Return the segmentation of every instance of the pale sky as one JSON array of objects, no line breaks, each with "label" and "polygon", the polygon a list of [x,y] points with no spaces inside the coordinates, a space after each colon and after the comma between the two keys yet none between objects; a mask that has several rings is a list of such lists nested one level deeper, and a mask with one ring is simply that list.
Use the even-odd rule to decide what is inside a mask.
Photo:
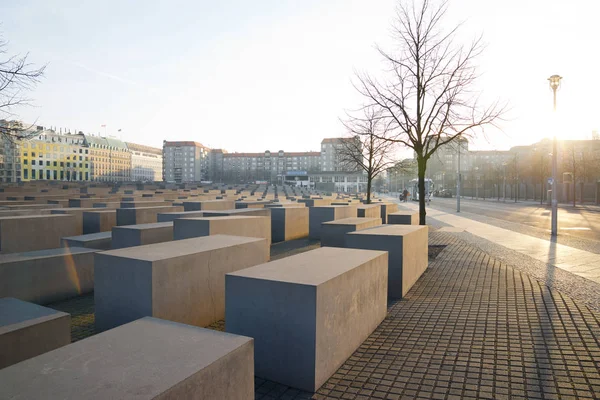
[{"label": "pale sky", "polygon": [[[9,54],[30,52],[30,60],[38,64],[49,63],[45,78],[32,94],[36,106],[17,110],[23,120],[92,133],[103,133],[120,135],[123,140],[161,147],[163,140],[193,140],[230,151],[298,151],[319,150],[321,139],[345,134],[339,118],[362,101],[351,85],[355,70],[366,71],[377,77],[384,65],[373,45],[389,48],[391,41],[390,31],[396,0],[303,0],[141,1],[0,0],[0,31],[9,44]],[[506,149],[514,145],[526,145],[550,135],[549,117],[552,110],[552,95],[546,78],[555,73],[564,76],[563,85],[558,95],[558,108],[563,120],[562,137],[589,138],[593,129],[600,130],[600,0],[451,0],[448,27],[465,20],[461,35],[466,41],[482,33],[488,46],[480,61],[479,88],[487,99],[507,100],[511,108],[507,121],[501,123],[504,133],[489,131],[488,140],[481,138],[470,146],[481,149]]]}]

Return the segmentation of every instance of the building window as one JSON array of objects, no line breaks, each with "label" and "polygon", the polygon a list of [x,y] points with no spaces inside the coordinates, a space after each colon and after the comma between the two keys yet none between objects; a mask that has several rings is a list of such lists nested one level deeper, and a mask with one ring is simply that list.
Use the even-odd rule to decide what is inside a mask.
[{"label": "building window", "polygon": [[31,166],[32,165],[36,165],[36,160],[32,160]]},{"label": "building window", "polygon": [[27,165],[28,164],[28,160],[26,159],[23,160],[24,165]]}]

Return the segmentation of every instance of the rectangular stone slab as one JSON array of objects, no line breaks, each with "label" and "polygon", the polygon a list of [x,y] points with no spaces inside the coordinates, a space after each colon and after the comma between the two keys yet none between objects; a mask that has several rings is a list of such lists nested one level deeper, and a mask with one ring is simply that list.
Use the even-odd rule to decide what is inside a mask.
[{"label": "rectangular stone slab", "polygon": [[67,208],[65,209],[57,209],[51,210],[50,214],[68,214],[74,216],[76,235],[80,235],[83,234],[83,212],[93,210],[92,208]]},{"label": "rectangular stone slab", "polygon": [[270,219],[266,217],[248,216],[225,216],[221,217],[212,217],[186,218],[178,219],[173,222],[173,240],[179,240],[219,234],[249,237],[262,238],[266,239],[269,252],[270,254],[271,236],[271,228]]},{"label": "rectangular stone slab", "polygon": [[323,223],[339,219],[349,218],[357,216],[357,205],[348,205],[346,206],[315,206],[309,208],[309,238],[313,240],[321,240],[321,228]]},{"label": "rectangular stone slab", "polygon": [[365,205],[367,204],[363,205],[358,205],[357,210],[357,215],[358,217],[367,218],[377,218],[377,217],[381,218],[381,205],[377,204],[371,204]]},{"label": "rectangular stone slab", "polygon": [[396,203],[380,203],[381,208],[381,212],[382,224],[387,224],[387,215],[394,212],[398,211],[398,204]]},{"label": "rectangular stone slab", "polygon": [[385,317],[387,310],[387,252],[371,251],[325,247],[253,267],[227,274],[226,279],[226,331],[255,338],[255,367],[257,376],[308,391],[315,391],[333,374],[373,331]]},{"label": "rectangular stone slab", "polygon": [[173,222],[161,222],[159,223],[154,223],[123,226],[113,227],[112,232],[112,238],[111,249],[117,249],[171,241],[173,240]]},{"label": "rectangular stone slab", "polygon": [[71,215],[34,215],[30,216],[0,217],[0,254],[14,253],[56,248],[61,246],[61,237],[76,235],[75,217]]},{"label": "rectangular stone slab", "polygon": [[151,316],[198,326],[205,326],[224,318],[224,274],[266,262],[266,239],[261,239],[235,236],[215,235],[108,251],[96,254],[95,265],[95,321],[97,331],[104,331],[145,316]]},{"label": "rectangular stone slab", "polygon": [[205,217],[228,216],[235,216],[239,215],[250,216],[258,216],[271,217],[271,209],[259,208],[249,208],[245,209],[233,209],[216,211],[205,211],[203,215]]},{"label": "rectangular stone slab", "polygon": [[23,362],[0,371],[0,398],[43,399],[49,400],[68,399],[105,400],[110,399],[253,399],[254,393],[253,339],[153,318],[144,318],[107,332],[102,333]]},{"label": "rectangular stone slab", "polygon": [[151,223],[157,222],[157,216],[159,213],[172,212],[183,212],[183,206],[160,206],[158,207],[147,207],[125,208],[117,209],[117,226],[131,225]]},{"label": "rectangular stone slab", "polygon": [[301,207],[289,207],[271,208],[271,236],[273,242],[279,242],[304,238],[308,237],[309,229],[309,209],[303,206]]},{"label": "rectangular stone slab", "polygon": [[194,211],[217,210],[226,210],[235,208],[235,204],[233,200],[205,200],[201,201],[183,201],[184,211]]},{"label": "rectangular stone slab", "polygon": [[3,255],[0,255],[0,297],[13,297],[41,305],[63,300],[93,291],[94,287],[94,260],[93,255],[99,250],[79,248],[61,248]]},{"label": "rectangular stone slab", "polygon": [[71,340],[70,315],[65,313],[14,298],[0,298],[0,369],[4,368],[63,346],[70,344]]},{"label": "rectangular stone slab", "polygon": [[386,225],[355,232],[346,234],[346,247],[351,248],[389,251],[389,271],[388,294],[391,298],[398,299],[404,297],[428,266],[428,227],[415,225]]},{"label": "rectangular stone slab", "polygon": [[371,218],[361,218],[357,217],[355,218],[347,218],[323,223],[321,233],[321,246],[336,247],[345,247],[345,238],[347,233],[374,227],[381,225],[381,217]]},{"label": "rectangular stone slab", "polygon": [[173,221],[179,218],[190,218],[203,217],[203,211],[187,211],[182,212],[178,212],[160,213],[157,216],[157,222],[166,222]]},{"label": "rectangular stone slab", "polygon": [[76,247],[92,249],[103,250],[107,250],[111,249],[112,237],[112,232],[97,232],[99,233],[94,233],[76,236],[62,238],[62,247],[69,248]]},{"label": "rectangular stone slab", "polygon": [[96,209],[93,211],[87,211],[83,212],[83,233],[88,234],[102,232],[110,232],[114,226],[117,226],[116,213],[116,209],[102,210]]},{"label": "rectangular stone slab", "polygon": [[419,225],[419,213],[416,211],[411,211],[407,210],[405,211],[398,211],[388,214],[388,224]]}]

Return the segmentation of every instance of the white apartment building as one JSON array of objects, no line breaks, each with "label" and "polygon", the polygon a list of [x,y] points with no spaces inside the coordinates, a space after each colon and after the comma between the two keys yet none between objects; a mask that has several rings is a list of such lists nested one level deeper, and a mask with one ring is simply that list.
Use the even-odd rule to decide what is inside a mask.
[{"label": "white apartment building", "polygon": [[126,144],[131,154],[131,177],[132,181],[140,181],[144,182],[161,181],[163,180],[163,157],[161,149],[143,145],[127,142]]},{"label": "white apartment building", "polygon": [[209,158],[210,150],[201,144],[193,141],[177,141],[171,142],[167,141],[163,141],[163,180],[167,182],[183,183],[186,182],[198,182],[208,180]]}]

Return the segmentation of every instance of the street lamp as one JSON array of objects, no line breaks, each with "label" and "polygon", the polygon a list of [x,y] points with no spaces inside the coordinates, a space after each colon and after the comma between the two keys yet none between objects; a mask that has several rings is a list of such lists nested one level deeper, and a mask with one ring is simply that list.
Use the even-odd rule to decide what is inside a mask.
[{"label": "street lamp", "polygon": [[475,198],[478,199],[478,186],[479,177],[478,173],[479,167],[475,167],[476,174],[475,175],[476,181],[475,179],[475,184],[476,194]]},{"label": "street lamp", "polygon": [[506,170],[507,162],[505,162],[502,164],[504,168],[503,188],[503,202],[507,201],[506,200]]},{"label": "street lamp", "polygon": [[[551,236],[557,236],[557,199],[556,195],[557,175],[557,138],[555,133],[553,138],[553,142],[552,175],[552,190],[551,223]],[[556,116],[556,93],[560,86],[562,77],[558,75],[552,75],[549,79],[548,77],[549,85],[553,92],[553,111]]]}]

